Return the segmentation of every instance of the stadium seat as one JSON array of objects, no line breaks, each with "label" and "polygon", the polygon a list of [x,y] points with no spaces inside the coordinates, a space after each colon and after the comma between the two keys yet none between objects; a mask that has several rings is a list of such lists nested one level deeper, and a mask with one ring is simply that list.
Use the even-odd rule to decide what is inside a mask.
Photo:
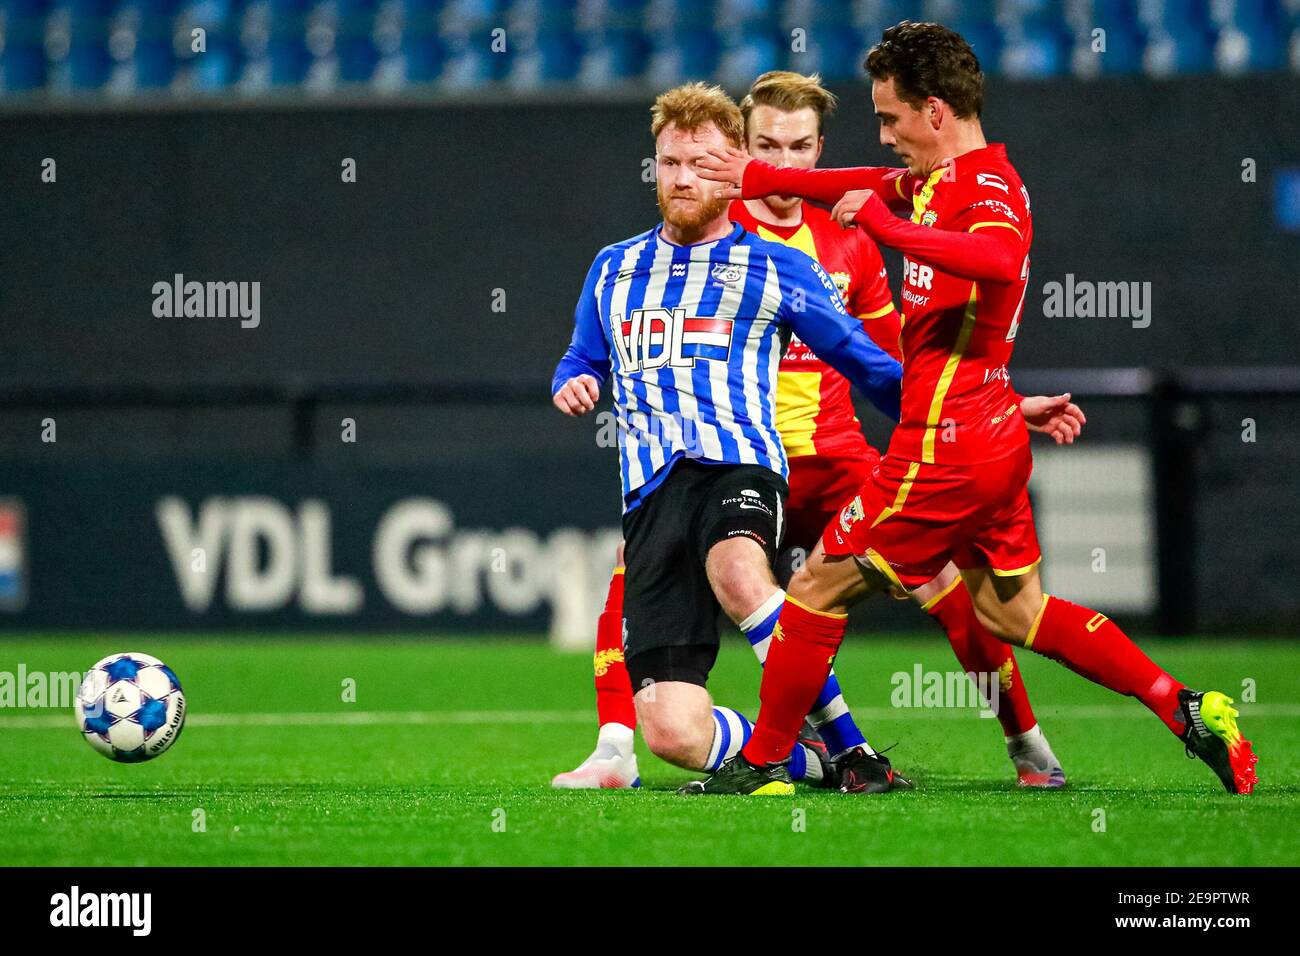
[{"label": "stadium seat", "polygon": [[646,82],[653,87],[664,88],[689,80],[701,80],[712,76],[718,61],[719,43],[713,31],[684,30],[680,31],[666,31],[651,35],[650,41],[651,51],[645,73]]},{"label": "stadium seat", "polygon": [[641,30],[644,25],[647,0],[578,0],[573,4],[575,29],[581,37],[586,38],[607,31]]},{"label": "stadium seat", "polygon": [[46,19],[45,50],[50,62],[49,87],[54,92],[65,94],[79,94],[99,90],[107,82],[112,65],[108,50],[108,19],[112,4],[111,0],[62,0]]},{"label": "stadium seat", "polygon": [[47,78],[47,61],[44,42],[46,13],[49,5],[48,0],[5,0],[0,9],[0,93],[19,93],[41,89],[45,86]]},{"label": "stadium seat", "polygon": [[721,50],[714,76],[717,81],[728,88],[737,90],[746,89],[756,76],[767,71],[784,67],[788,44],[784,35],[760,21],[742,29],[722,32]]},{"label": "stadium seat", "polygon": [[[1068,7],[1067,19],[1075,35],[1075,42],[1072,57],[1072,71],[1077,77],[1088,78],[1104,75],[1129,75],[1141,72],[1146,40],[1138,14],[1136,0],[1080,0]],[[1097,29],[1105,32],[1094,36]]]},{"label": "stadium seat", "polygon": [[118,96],[127,96],[142,90],[167,88],[171,83],[177,70],[171,31],[171,19],[177,5],[176,0],[124,0],[111,17],[109,31],[109,51],[114,64],[108,83],[108,92]]},{"label": "stadium seat", "polygon": [[1215,63],[1221,72],[1233,74],[1281,69],[1287,60],[1286,21],[1279,0],[1219,0],[1212,8],[1212,15],[1220,30],[1215,49]]},{"label": "stadium seat", "polygon": [[634,81],[643,74],[648,57],[649,42],[640,29],[616,28],[587,36],[576,79],[579,86],[590,89],[600,89]]},{"label": "stadium seat", "polygon": [[447,57],[437,81],[439,86],[449,90],[466,90],[499,82],[507,72],[512,51],[508,41],[504,52],[492,52],[493,37],[490,31],[445,37]]},{"label": "stadium seat", "polygon": [[373,87],[382,92],[394,92],[410,85],[424,85],[434,83],[442,71],[445,53],[438,22],[442,7],[441,0],[382,0],[375,17],[374,38],[379,59],[372,76]]},{"label": "stadium seat", "polygon": [[379,56],[373,38],[377,0],[323,0],[307,15],[305,36],[308,49],[313,58],[306,79],[307,87],[316,92],[325,92],[342,85],[364,83],[371,79]]},{"label": "stadium seat", "polygon": [[[177,89],[203,93],[221,92],[228,89],[238,80],[243,61],[239,43],[239,24],[244,10],[239,0],[198,0],[191,3],[182,2],[172,21],[173,52],[178,62],[176,79],[173,84]],[[204,29],[205,52],[195,53],[193,31],[198,28]]]},{"label": "stadium seat", "polygon": [[300,85],[306,77],[311,61],[306,42],[305,27],[307,0],[256,0],[247,9],[243,19],[241,41],[247,61],[238,85],[244,94],[255,94],[273,87]]},{"label": "stadium seat", "polygon": [[818,73],[827,82],[843,82],[863,76],[862,65],[868,44],[861,40],[856,32],[842,26],[837,28],[822,25],[811,28],[805,39],[803,52],[797,51],[787,39],[785,46],[788,68],[804,73]]},{"label": "stadium seat", "polygon": [[576,77],[581,61],[582,48],[575,34],[570,30],[547,29],[536,33],[526,35],[518,41],[518,47],[512,57],[507,81],[511,87],[523,90],[539,89],[551,83],[570,82]]},{"label": "stadium seat", "polygon": [[[1014,23],[1006,30],[1005,43],[999,56],[998,65],[1002,73],[1015,78],[1034,78],[1060,76],[1068,71],[1072,38],[1066,25],[1054,13],[1048,14],[1034,14]],[[1027,0],[1017,0],[1023,4]]]}]

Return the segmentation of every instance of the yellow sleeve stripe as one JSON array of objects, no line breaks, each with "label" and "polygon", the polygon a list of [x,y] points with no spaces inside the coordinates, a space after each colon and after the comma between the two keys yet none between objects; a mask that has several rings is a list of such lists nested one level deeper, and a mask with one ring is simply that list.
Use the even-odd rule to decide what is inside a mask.
[{"label": "yellow sleeve stripe", "polygon": [[1015,231],[1017,235],[1023,238],[1023,236],[1018,228],[1010,223],[999,221],[985,221],[976,223],[969,228],[967,232],[973,232],[983,227],[1004,227]]},{"label": "yellow sleeve stripe", "polygon": [[907,198],[902,189],[902,183],[904,176],[900,175],[894,179],[896,191],[901,200]]},{"label": "yellow sleeve stripe", "polygon": [[875,311],[857,316],[859,319],[866,320],[874,319],[882,317],[896,310],[892,301],[889,304]]},{"label": "yellow sleeve stripe", "polygon": [[625,572],[625,566],[618,566],[613,569],[613,575],[623,575]]}]

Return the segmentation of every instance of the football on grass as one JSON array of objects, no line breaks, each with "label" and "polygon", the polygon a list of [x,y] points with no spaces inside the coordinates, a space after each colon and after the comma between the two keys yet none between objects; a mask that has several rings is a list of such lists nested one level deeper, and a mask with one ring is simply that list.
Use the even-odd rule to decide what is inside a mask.
[{"label": "football on grass", "polygon": [[132,763],[153,759],[168,750],[180,735],[185,721],[185,700],[180,683],[173,671],[157,658],[137,652],[109,655],[97,663],[83,678],[74,706],[77,723],[86,741],[97,751],[115,761]]}]

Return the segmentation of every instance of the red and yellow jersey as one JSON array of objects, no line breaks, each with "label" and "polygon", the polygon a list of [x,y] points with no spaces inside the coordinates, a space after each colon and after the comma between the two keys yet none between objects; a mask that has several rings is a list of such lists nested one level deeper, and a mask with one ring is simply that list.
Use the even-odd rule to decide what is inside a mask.
[{"label": "red and yellow jersey", "polygon": [[[885,351],[899,359],[899,319],[893,305],[883,260],[876,244],[860,229],[842,229],[825,210],[807,203],[803,204],[803,222],[794,226],[775,226],[759,222],[740,200],[731,202],[729,218],[763,239],[782,242],[803,252],[818,262],[834,282],[850,314],[861,319],[868,334]],[[868,448],[851,401],[849,381],[816,356],[799,338],[793,336],[779,368],[776,402],[776,425],[789,458],[813,455],[843,456],[861,454]]]},{"label": "red and yellow jersey", "polygon": [[894,179],[899,197],[912,196],[912,221],[928,228],[966,232],[988,229],[1008,230],[1018,236],[1022,264],[1016,281],[990,282],[958,278],[926,263],[905,259],[901,298],[903,375],[901,421],[893,434],[888,454],[910,462],[960,465],[1000,459],[1020,449],[1029,439],[1019,408],[1019,398],[1011,387],[1008,369],[1026,295],[1032,227],[1028,193],[1001,144],[993,144],[958,157],[953,166],[938,169],[923,181],[907,174]]}]

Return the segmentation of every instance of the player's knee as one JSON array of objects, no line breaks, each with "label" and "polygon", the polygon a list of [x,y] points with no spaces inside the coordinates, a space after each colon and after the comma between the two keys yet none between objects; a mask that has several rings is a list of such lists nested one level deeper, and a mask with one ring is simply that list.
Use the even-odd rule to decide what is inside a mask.
[{"label": "player's knee", "polygon": [[677,766],[696,769],[701,762],[701,734],[698,728],[691,727],[686,722],[667,715],[662,715],[642,723],[641,731],[647,746],[659,758]]},{"label": "player's knee", "polygon": [[769,598],[776,586],[770,570],[765,563],[749,560],[749,554],[742,554],[731,558],[721,555],[711,562],[710,579],[716,596],[725,613],[735,622],[743,620],[757,607]]}]

